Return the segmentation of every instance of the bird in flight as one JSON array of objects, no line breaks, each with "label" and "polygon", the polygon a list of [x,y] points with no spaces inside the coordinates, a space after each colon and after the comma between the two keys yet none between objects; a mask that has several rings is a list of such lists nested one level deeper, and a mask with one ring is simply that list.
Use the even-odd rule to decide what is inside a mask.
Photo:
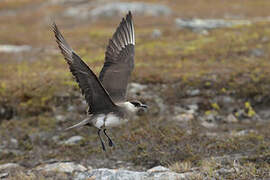
[{"label": "bird in flight", "polygon": [[106,152],[105,145],[99,133],[103,131],[105,135],[108,139],[108,143],[110,147],[114,145],[111,139],[106,133],[106,128],[118,126],[126,122],[134,116],[135,116],[137,112],[146,110],[147,106],[138,101],[127,101],[126,98],[127,85],[134,67],[134,57],[135,41],[134,28],[131,11],[129,11],[125,18],[123,18],[109,42],[106,51],[104,64],[98,78],[82,59],[74,52],[62,35],[55,23],[52,24],[52,28],[59,48],[60,48],[61,52],[69,66],[71,72],[75,78],[84,96],[89,107],[87,113],[87,118],[80,122],[66,129],[67,130],[84,126],[92,126],[98,128],[97,132],[103,149]]}]

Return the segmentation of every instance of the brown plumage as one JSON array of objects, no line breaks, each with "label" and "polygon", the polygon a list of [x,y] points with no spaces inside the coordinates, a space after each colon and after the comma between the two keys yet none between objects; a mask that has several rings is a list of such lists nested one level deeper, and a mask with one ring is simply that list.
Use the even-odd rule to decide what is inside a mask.
[{"label": "brown plumage", "polygon": [[66,129],[71,129],[88,125],[98,128],[98,133],[102,146],[103,150],[105,150],[104,144],[100,136],[100,132],[103,128],[104,133],[108,138],[110,147],[113,145],[112,141],[106,133],[106,127],[111,127],[118,126],[128,121],[128,119],[135,115],[140,109],[144,109],[148,107],[138,102],[130,102],[126,101],[126,96],[127,86],[131,73],[134,68],[134,54],[135,38],[131,12],[129,12],[125,19],[124,17],[113,36],[109,41],[105,56],[105,62],[98,79],[93,72],[73,50],[68,44],[60,32],[56,24],[52,23],[52,28],[55,35],[56,41],[68,65],[71,72],[75,78],[89,106],[88,117],[82,121]]}]

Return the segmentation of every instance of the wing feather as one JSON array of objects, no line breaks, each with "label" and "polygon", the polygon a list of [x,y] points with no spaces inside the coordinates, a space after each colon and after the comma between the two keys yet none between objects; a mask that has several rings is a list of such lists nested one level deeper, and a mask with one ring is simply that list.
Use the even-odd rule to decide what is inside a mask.
[{"label": "wing feather", "polygon": [[97,112],[103,112],[109,109],[115,108],[116,106],[110,97],[108,93],[94,73],[84,62],[72,49],[68,44],[60,32],[56,24],[54,22],[52,25],[52,29],[55,35],[56,41],[63,55],[69,66],[71,72],[74,76],[79,85],[80,88],[90,108],[90,113]]},{"label": "wing feather", "polygon": [[103,67],[100,73],[99,78],[106,89],[110,95],[114,102],[124,101],[126,97],[127,86],[131,73],[134,68],[134,51],[135,41],[133,21],[131,12],[129,12],[125,18],[123,18],[112,37],[109,41],[106,52],[105,57],[105,62]]}]

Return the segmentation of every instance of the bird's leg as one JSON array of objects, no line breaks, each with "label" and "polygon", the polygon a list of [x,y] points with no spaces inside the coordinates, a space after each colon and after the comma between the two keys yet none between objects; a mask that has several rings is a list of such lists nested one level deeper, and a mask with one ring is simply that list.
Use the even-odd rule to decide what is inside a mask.
[{"label": "bird's leg", "polygon": [[109,146],[112,147],[114,145],[112,141],[108,135],[106,133],[106,129],[104,129],[104,133],[108,139],[109,141]]},{"label": "bird's leg", "polygon": [[101,129],[98,130],[98,135],[101,142],[102,148],[105,152],[106,150],[104,144],[100,135],[100,133]]}]

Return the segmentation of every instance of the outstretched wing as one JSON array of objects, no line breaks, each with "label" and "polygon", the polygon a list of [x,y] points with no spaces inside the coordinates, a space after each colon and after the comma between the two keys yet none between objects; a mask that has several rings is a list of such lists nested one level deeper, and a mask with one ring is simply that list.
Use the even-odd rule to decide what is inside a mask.
[{"label": "outstretched wing", "polygon": [[127,86],[131,73],[134,67],[134,52],[135,40],[134,29],[131,12],[129,12],[125,18],[123,18],[121,22],[113,36],[109,41],[106,52],[105,57],[105,62],[103,67],[100,73],[99,78],[113,100],[114,102],[125,101],[126,96]]},{"label": "outstretched wing", "polygon": [[84,62],[72,49],[65,40],[55,23],[53,23],[52,28],[56,38],[56,41],[65,59],[69,66],[71,72],[75,77],[88,104],[90,108],[92,113],[95,112],[102,112],[107,109],[110,109],[116,106],[102,85],[99,80],[93,72]]}]

